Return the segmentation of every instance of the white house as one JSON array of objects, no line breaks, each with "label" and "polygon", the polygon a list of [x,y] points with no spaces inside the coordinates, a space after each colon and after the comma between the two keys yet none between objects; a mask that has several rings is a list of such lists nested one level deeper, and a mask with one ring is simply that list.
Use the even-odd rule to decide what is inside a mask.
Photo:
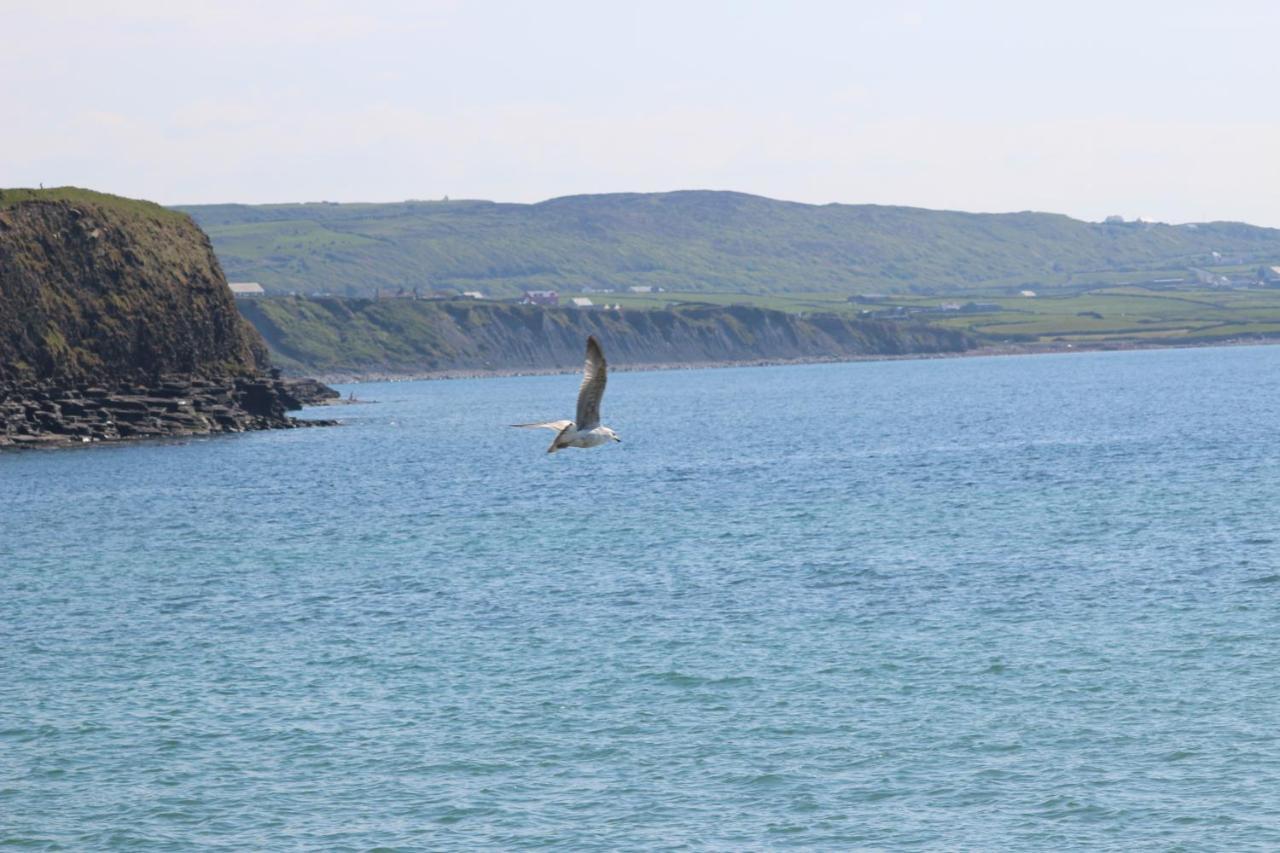
[{"label": "white house", "polygon": [[588,308],[593,307],[593,303],[591,299],[586,297],[572,297],[571,302],[572,306],[576,308]]},{"label": "white house", "polygon": [[253,282],[229,282],[228,285],[235,297],[255,297],[265,295],[265,291],[259,283]]}]

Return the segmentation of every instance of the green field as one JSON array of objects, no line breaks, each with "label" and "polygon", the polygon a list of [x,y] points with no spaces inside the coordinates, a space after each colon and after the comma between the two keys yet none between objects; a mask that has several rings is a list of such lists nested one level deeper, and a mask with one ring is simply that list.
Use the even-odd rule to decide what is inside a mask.
[{"label": "green field", "polygon": [[[762,296],[722,293],[592,294],[594,302],[641,308],[690,303],[747,304],[798,313],[879,314],[901,308],[912,319],[970,332],[991,344],[1061,345],[1065,343],[1087,345],[1135,343],[1187,343],[1257,337],[1280,337],[1280,288],[1243,290],[1156,290],[1137,287],[1112,287],[1060,295],[992,296],[981,292],[940,297],[890,296],[870,302],[852,302],[841,294],[798,294],[790,296]],[[1000,310],[973,312],[942,309],[944,305],[998,305]]]}]

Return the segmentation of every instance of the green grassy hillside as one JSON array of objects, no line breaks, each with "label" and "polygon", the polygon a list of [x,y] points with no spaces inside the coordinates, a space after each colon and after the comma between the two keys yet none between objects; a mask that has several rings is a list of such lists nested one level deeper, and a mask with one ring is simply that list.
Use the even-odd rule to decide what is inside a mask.
[{"label": "green grassy hillside", "polygon": [[1230,222],[1175,226],[1149,223],[1095,224],[1046,213],[979,214],[869,205],[805,205],[728,192],[689,191],[659,194],[625,194],[565,197],[531,205],[465,201],[362,204],[213,205],[184,207],[209,234],[229,279],[260,281],[269,291],[360,295],[401,287],[475,289],[500,297],[536,288],[567,290],[653,286],[688,292],[722,291],[757,294],[886,292],[927,294],[980,289],[1048,288],[1139,281],[1211,263],[1280,263],[1280,231]]}]

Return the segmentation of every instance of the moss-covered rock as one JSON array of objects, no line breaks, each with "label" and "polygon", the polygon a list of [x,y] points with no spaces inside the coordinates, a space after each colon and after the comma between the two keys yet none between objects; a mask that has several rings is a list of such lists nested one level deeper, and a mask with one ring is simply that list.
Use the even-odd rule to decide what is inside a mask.
[{"label": "moss-covered rock", "polygon": [[242,321],[208,240],[189,217],[149,203],[69,188],[45,191],[0,190],[0,380],[71,382],[147,381],[169,374],[215,377],[251,375],[265,369],[266,350],[257,334]]}]

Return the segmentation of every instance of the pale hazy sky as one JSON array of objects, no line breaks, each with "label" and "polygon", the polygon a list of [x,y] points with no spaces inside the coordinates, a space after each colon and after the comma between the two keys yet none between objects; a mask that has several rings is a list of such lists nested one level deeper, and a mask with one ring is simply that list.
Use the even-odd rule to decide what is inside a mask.
[{"label": "pale hazy sky", "polygon": [[983,211],[1048,210],[1096,220],[1112,213],[1176,222],[1231,218],[1280,227],[1280,2],[1220,2],[677,2],[314,2],[157,0],[78,2],[0,0],[0,186],[79,185],[168,203],[393,200],[444,196],[532,202],[563,194],[696,188],[729,189],[806,202],[884,203]]}]

